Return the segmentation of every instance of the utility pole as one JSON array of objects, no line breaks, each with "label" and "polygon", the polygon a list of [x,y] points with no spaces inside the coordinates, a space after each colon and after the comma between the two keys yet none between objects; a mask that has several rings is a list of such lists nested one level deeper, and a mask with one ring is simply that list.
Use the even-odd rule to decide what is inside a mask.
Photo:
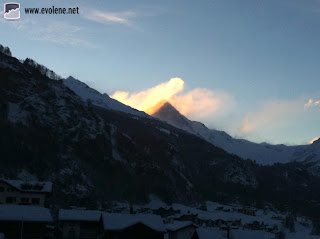
[{"label": "utility pole", "polygon": [[21,225],[21,238],[19,239],[23,239],[23,227],[24,223],[23,218],[22,216]]}]

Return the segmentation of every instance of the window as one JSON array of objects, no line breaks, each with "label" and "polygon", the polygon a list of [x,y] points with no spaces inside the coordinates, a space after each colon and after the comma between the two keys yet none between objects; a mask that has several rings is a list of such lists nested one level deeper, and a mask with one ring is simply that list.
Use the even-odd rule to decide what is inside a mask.
[{"label": "window", "polygon": [[32,198],[32,204],[40,204],[40,198]]},{"label": "window", "polygon": [[21,197],[21,203],[25,204],[23,203],[29,203],[29,198],[27,198],[23,197],[22,199]]},{"label": "window", "polygon": [[4,187],[0,187],[0,192],[4,192]]},{"label": "window", "polygon": [[16,202],[16,197],[7,197],[6,199],[6,203],[12,203]]}]

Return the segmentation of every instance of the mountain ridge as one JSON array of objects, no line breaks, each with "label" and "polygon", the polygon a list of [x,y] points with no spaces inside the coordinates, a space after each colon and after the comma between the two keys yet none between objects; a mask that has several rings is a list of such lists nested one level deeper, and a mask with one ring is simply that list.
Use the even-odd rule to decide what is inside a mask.
[{"label": "mountain ridge", "polygon": [[[268,165],[276,163],[288,163],[297,160],[296,152],[306,150],[309,145],[288,146],[281,144],[277,145],[273,145],[265,143],[258,144],[244,139],[236,139],[226,133],[226,132],[208,128],[202,123],[190,120],[177,111],[169,102],[164,103],[162,102],[163,107],[157,107],[157,109],[152,112],[151,116],[155,117],[168,123],[176,127],[184,130],[203,138],[209,142],[227,151],[228,153],[235,154],[245,159],[250,159],[255,160],[258,164]],[[320,153],[318,159],[320,162]]]},{"label": "mountain ridge", "polygon": [[141,117],[150,117],[145,112],[139,111],[129,106],[123,104],[113,99],[108,95],[106,93],[102,94],[96,90],[90,87],[86,84],[76,79],[71,76],[67,78],[62,80],[65,85],[73,91],[85,101],[90,101],[94,104],[108,109],[115,110],[134,115]]}]

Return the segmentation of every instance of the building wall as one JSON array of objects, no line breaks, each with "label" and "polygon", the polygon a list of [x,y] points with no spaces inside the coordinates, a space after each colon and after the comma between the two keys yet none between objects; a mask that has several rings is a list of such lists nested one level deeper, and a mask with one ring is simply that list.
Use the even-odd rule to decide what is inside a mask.
[{"label": "building wall", "polygon": [[[46,195],[45,193],[27,192],[22,192],[18,191],[13,187],[3,182],[0,182],[0,204],[25,204],[39,206],[44,206],[45,202]],[[39,199],[39,204],[33,204],[32,202],[32,198],[36,198]],[[11,203],[7,203],[7,198],[10,198],[8,197],[16,198],[14,199],[16,200]],[[23,203],[22,198],[28,198],[29,200],[29,202],[24,202]]]},{"label": "building wall", "polygon": [[63,222],[62,225],[62,238],[65,239],[79,239],[80,237],[80,223],[78,222]]},{"label": "building wall", "polygon": [[189,226],[173,232],[169,232],[168,235],[168,239],[181,239],[192,238],[190,237],[194,234],[195,230],[195,227],[191,226]]},{"label": "building wall", "polygon": [[46,223],[23,222],[23,228],[22,226],[22,222],[20,221],[0,221],[0,231],[5,234],[5,239],[16,239],[21,238],[21,230],[23,234],[22,237],[25,238],[34,238],[41,239],[45,238]]},{"label": "building wall", "polygon": [[61,225],[62,239],[96,239],[101,237],[103,232],[101,226],[101,222],[89,222],[69,221],[65,221],[61,223]]}]

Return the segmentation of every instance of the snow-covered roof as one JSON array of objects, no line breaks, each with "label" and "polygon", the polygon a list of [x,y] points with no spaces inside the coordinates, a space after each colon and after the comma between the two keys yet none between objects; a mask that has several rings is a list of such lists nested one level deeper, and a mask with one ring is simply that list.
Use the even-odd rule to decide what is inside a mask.
[{"label": "snow-covered roof", "polygon": [[20,191],[27,192],[37,192],[50,193],[52,190],[52,182],[46,181],[30,181],[18,180],[14,180],[0,179],[0,181],[2,181],[10,185]]},{"label": "snow-covered roof", "polygon": [[193,225],[193,222],[189,221],[173,221],[172,223],[168,224],[166,224],[166,229],[169,231],[176,231],[183,228]]},{"label": "snow-covered roof", "polygon": [[129,227],[136,224],[141,223],[150,228],[156,231],[163,232],[167,231],[166,230],[165,226],[161,217],[156,215],[148,214],[132,214],[110,213],[103,213],[103,216],[104,230],[121,230]]},{"label": "snow-covered roof", "polygon": [[86,210],[72,209],[68,210],[64,209],[60,209],[58,219],[61,221],[99,221],[103,212],[96,210]]},{"label": "snow-covered roof", "polygon": [[18,221],[39,222],[52,222],[52,217],[50,211],[46,208],[37,206],[17,205],[11,205],[4,204],[0,205],[0,221]]}]

